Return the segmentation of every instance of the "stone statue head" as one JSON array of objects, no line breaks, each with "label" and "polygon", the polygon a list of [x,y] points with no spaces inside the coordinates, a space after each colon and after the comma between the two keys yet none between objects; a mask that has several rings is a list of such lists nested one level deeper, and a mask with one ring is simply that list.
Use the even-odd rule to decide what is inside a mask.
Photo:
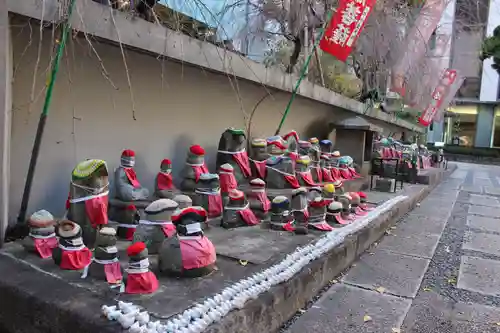
[{"label": "stone statue head", "polygon": [[245,133],[243,129],[227,128],[222,134],[219,142],[218,149],[220,151],[236,152],[245,149],[246,137]]},{"label": "stone statue head", "polygon": [[107,165],[104,160],[90,159],[79,163],[72,171],[72,197],[77,197],[80,195],[98,194],[107,190],[109,186],[108,171]]},{"label": "stone statue head", "polygon": [[135,165],[135,153],[133,150],[127,149],[122,152],[120,162],[121,166],[126,167],[134,167]]},{"label": "stone statue head", "polygon": [[203,235],[203,229],[202,225],[206,224],[208,216],[207,211],[203,207],[197,206],[191,206],[183,209],[179,209],[174,213],[172,217],[172,221],[176,228],[178,234],[182,236],[199,236]]},{"label": "stone statue head", "polygon": [[200,175],[199,181],[197,187],[200,190],[212,192],[217,192],[220,188],[220,184],[219,175],[215,174],[207,173],[205,173]]},{"label": "stone statue head", "polygon": [[267,152],[267,141],[264,139],[258,138],[251,140],[251,145],[249,154],[251,158],[255,160],[260,161],[267,159],[270,156]]},{"label": "stone statue head", "polygon": [[319,142],[320,148],[322,153],[330,154],[331,153],[333,149],[333,145],[332,141],[328,140],[322,140]]},{"label": "stone statue head", "polygon": [[280,155],[284,155],[287,150],[287,146],[285,141],[279,136],[274,136],[267,139],[267,150],[270,155],[275,155],[273,156]]},{"label": "stone statue head", "polygon": [[172,168],[171,161],[168,159],[163,159],[161,163],[160,168],[161,172],[167,173],[171,173]]},{"label": "stone statue head", "polygon": [[299,146],[298,147],[299,137],[296,131],[293,130],[289,132],[282,136],[283,140],[285,141],[289,151],[298,152]]}]

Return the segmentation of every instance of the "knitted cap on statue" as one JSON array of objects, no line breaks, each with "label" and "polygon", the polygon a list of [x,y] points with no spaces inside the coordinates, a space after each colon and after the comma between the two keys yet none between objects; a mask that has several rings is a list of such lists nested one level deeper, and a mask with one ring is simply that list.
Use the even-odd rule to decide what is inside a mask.
[{"label": "knitted cap on statue", "polygon": [[92,253],[84,244],[82,238],[82,231],[80,225],[68,220],[60,221],[57,231],[57,235],[59,236],[59,243],[58,247],[53,249],[52,257],[54,261],[61,269],[70,270],[82,270],[90,264],[92,257]]},{"label": "knitted cap on statue", "polygon": [[177,210],[172,218],[177,230],[177,236],[167,239],[162,245],[159,255],[159,269],[161,273],[177,276],[190,277],[197,277],[206,275],[215,270],[216,252],[212,242],[203,234],[202,225],[206,223],[207,219],[207,213],[202,207],[196,206],[186,208]]},{"label": "knitted cap on statue", "polygon": [[113,285],[121,284],[123,279],[120,263],[118,257],[118,250],[116,246],[116,233],[115,229],[109,227],[100,228],[96,242],[96,246],[91,264],[85,268],[84,274],[81,276],[84,278],[88,275],[100,280],[104,280]]},{"label": "knitted cap on statue", "polygon": [[296,234],[308,234],[307,227],[309,218],[308,203],[308,192],[306,188],[302,187],[298,189],[292,191],[291,207],[294,218],[294,222],[292,226]]},{"label": "knitted cap on statue", "polygon": [[234,175],[237,183],[241,183],[250,178],[252,173],[251,170],[248,155],[245,147],[246,145],[246,136],[243,129],[227,128],[222,134],[218,146],[218,150],[216,162],[216,167],[218,171],[222,165],[229,164],[234,168]]},{"label": "knitted cap on statue", "polygon": [[311,160],[309,156],[307,155],[301,155],[295,162],[295,166],[296,176],[301,186],[315,186],[319,185],[315,182],[311,173],[311,169],[309,167]]},{"label": "knitted cap on statue", "polygon": [[257,178],[265,179],[266,175],[266,161],[270,154],[267,151],[267,140],[261,138],[257,138],[252,140],[251,145],[251,149],[249,157],[252,175],[252,177]]},{"label": "knitted cap on statue", "polygon": [[125,202],[130,202],[142,200],[146,200],[149,196],[149,192],[145,187],[144,189],[138,179],[136,172],[134,168],[135,164],[135,151],[127,149],[122,152],[120,161],[120,165],[115,171],[115,198]]},{"label": "knitted cap on statue", "polygon": [[231,228],[247,226],[252,226],[258,224],[260,221],[255,215],[246,199],[243,192],[235,189],[229,192],[229,200],[228,204],[224,207],[223,216],[221,226],[225,228]]},{"label": "knitted cap on statue", "polygon": [[287,133],[282,136],[283,140],[285,141],[289,151],[296,152],[297,154],[299,147],[299,137],[297,132],[293,130]]},{"label": "knitted cap on statue", "polygon": [[330,183],[335,181],[335,179],[332,174],[332,169],[330,165],[330,159],[329,155],[325,154],[322,154],[320,158],[320,164],[322,175],[322,180],[325,182]]},{"label": "knitted cap on statue", "polygon": [[365,192],[357,192],[360,197],[360,207],[365,211],[369,211],[373,210],[374,207],[370,206],[367,202],[367,196]]},{"label": "knitted cap on statue", "polygon": [[330,183],[328,183],[324,185],[322,189],[322,195],[324,199],[325,200],[329,203],[330,203],[334,200],[335,196],[335,188],[334,184]]},{"label": "knitted cap on statue", "polygon": [[35,253],[44,259],[52,256],[52,250],[58,246],[58,241],[55,232],[55,220],[51,213],[45,210],[40,210],[31,215],[28,221],[29,229],[30,227],[29,236],[22,239],[22,244],[26,251]]},{"label": "knitted cap on statue", "polygon": [[202,206],[208,213],[208,218],[216,218],[221,217],[223,208],[223,203],[220,188],[220,182],[219,175],[209,173],[205,173],[201,174],[193,197],[193,205],[198,206]]},{"label": "knitted cap on statue", "polygon": [[208,169],[205,163],[205,150],[201,146],[197,145],[192,145],[189,149],[187,156],[185,165],[181,172],[181,176],[182,180],[180,186],[180,190],[187,192],[193,192],[197,188],[197,184],[201,175],[205,173],[208,173]]},{"label": "knitted cap on statue", "polygon": [[176,189],[173,183],[172,171],[172,167],[170,159],[163,159],[160,166],[160,170],[156,176],[155,185],[155,195],[160,198],[164,198],[171,199],[174,195]]},{"label": "knitted cap on statue", "polygon": [[186,208],[192,206],[192,200],[189,196],[182,194],[177,194],[173,199],[178,205],[178,209],[181,209]]},{"label": "knitted cap on statue", "polygon": [[266,183],[261,179],[257,178],[250,181],[250,189],[247,193],[247,197],[250,208],[254,213],[259,220],[264,221],[268,221],[269,217],[268,213],[271,207],[271,203],[268,197],[267,198]]},{"label": "knitted cap on statue", "polygon": [[167,238],[174,236],[176,231],[172,221],[172,215],[178,207],[178,203],[170,199],[160,199],[151,203],[145,210],[145,218],[140,220],[134,236],[134,242],[144,242],[147,246],[149,254],[157,254],[163,241]]},{"label": "knitted cap on statue", "polygon": [[295,231],[294,222],[294,216],[291,210],[291,204],[289,199],[285,196],[276,196],[272,201],[271,206],[271,210],[270,214],[271,216],[270,221],[270,225],[272,229],[277,230]]},{"label": "knitted cap on statue", "polygon": [[342,211],[343,208],[342,203],[335,201],[330,203],[327,209],[326,218],[327,221],[330,225],[341,226],[351,223],[351,221],[345,221],[341,215]]},{"label": "knitted cap on statue", "polygon": [[326,221],[326,212],[328,204],[328,201],[323,199],[322,197],[317,197],[309,203],[309,217],[308,226],[310,229],[314,229],[322,231],[332,231],[333,229]]},{"label": "knitted cap on statue", "polygon": [[360,206],[361,203],[359,194],[356,192],[349,192],[349,196],[351,197],[351,213],[352,213],[358,216],[363,216],[367,215],[367,211],[366,213]]},{"label": "knitted cap on statue", "polygon": [[159,283],[154,273],[149,270],[149,266],[148,251],[146,245],[142,242],[135,242],[127,248],[127,254],[129,258],[128,268],[125,270],[128,274],[126,284],[125,292],[129,294],[149,294],[154,292],[159,288]]}]

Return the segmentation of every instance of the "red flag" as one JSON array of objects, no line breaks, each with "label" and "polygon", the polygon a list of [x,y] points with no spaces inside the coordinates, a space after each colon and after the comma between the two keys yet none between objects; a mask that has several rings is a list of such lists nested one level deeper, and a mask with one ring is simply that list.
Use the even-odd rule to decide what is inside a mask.
[{"label": "red flag", "polygon": [[436,88],[434,90],[431,101],[422,114],[419,118],[419,122],[424,126],[428,126],[433,120],[437,112],[444,106],[444,102],[450,99],[449,96],[451,94],[455,94],[457,89],[449,89],[458,79],[458,74],[456,70],[451,69],[447,69],[442,76],[442,77]]},{"label": "red flag", "polygon": [[341,0],[336,12],[333,16],[328,27],[325,32],[324,36],[320,42],[320,49],[328,53],[345,62],[351,52],[354,45],[370,14],[375,3],[375,0]]}]

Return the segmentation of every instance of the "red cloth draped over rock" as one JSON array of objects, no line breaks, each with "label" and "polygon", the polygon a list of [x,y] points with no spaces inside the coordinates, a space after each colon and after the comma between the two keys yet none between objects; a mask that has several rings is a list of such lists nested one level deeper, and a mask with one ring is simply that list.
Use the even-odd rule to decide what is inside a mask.
[{"label": "red cloth draped over rock", "polygon": [[171,173],[159,172],[157,176],[157,186],[158,190],[171,190],[175,189],[173,182],[172,174]]},{"label": "red cloth draped over rock", "polygon": [[181,253],[183,269],[187,270],[205,267],[215,263],[216,259],[216,252],[214,247],[211,241],[207,237],[203,236],[193,236],[195,237],[185,236],[186,237],[179,236],[180,249]]},{"label": "red cloth draped over rock", "polygon": [[141,185],[138,179],[134,168],[124,168],[125,172],[130,183],[134,188],[140,188],[141,186]]},{"label": "red cloth draped over rock", "polygon": [[90,264],[92,257],[92,252],[86,247],[79,250],[67,250],[61,249],[61,259],[60,268],[67,270],[81,270]]},{"label": "red cloth draped over rock", "polygon": [[152,293],[158,289],[159,285],[158,279],[153,272],[149,271],[142,273],[129,273],[128,276],[126,285],[125,292],[129,294],[148,294]]}]

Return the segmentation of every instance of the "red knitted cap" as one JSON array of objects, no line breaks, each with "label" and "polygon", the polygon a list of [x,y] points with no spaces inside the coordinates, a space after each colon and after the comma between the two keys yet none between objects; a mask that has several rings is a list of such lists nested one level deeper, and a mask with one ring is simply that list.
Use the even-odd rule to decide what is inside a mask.
[{"label": "red knitted cap", "polygon": [[203,208],[199,206],[190,206],[192,207],[188,207],[181,209],[176,210],[172,216],[172,221],[175,222],[179,221],[181,218],[187,214],[192,213],[198,215],[203,218],[207,218],[207,211]]},{"label": "red knitted cap", "polygon": [[171,163],[172,162],[168,159],[163,159],[161,163],[162,167],[164,165],[170,165]]},{"label": "red knitted cap", "polygon": [[366,193],[362,192],[357,192],[357,193],[360,197],[361,198],[367,198],[367,197]]},{"label": "red knitted cap", "polygon": [[137,210],[136,206],[132,204],[129,204],[126,208],[125,210],[129,210],[129,211],[133,210]]},{"label": "red knitted cap", "polygon": [[135,152],[133,150],[127,149],[123,151],[121,156],[124,157],[135,157]]},{"label": "red knitted cap", "polygon": [[127,254],[130,258],[130,256],[134,256],[140,253],[144,250],[146,249],[146,247],[145,243],[141,242],[137,242],[135,243],[134,243],[127,248]]},{"label": "red knitted cap", "polygon": [[190,147],[190,151],[192,154],[200,156],[205,154],[205,150],[199,145],[194,145]]}]

